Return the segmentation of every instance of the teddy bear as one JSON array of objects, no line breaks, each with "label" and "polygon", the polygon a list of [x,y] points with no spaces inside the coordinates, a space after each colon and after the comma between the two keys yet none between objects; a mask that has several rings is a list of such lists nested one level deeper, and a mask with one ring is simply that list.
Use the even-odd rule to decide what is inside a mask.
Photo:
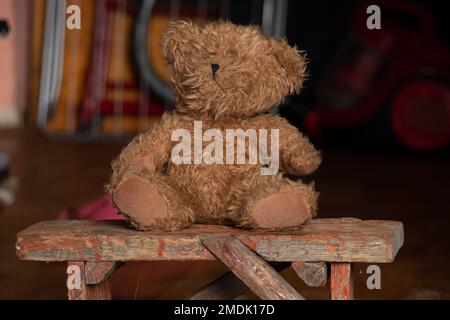
[{"label": "teddy bear", "polygon": [[225,225],[248,229],[277,229],[301,225],[316,216],[318,195],[312,184],[305,184],[298,178],[312,173],[320,164],[321,156],[308,139],[286,120],[270,111],[282,102],[286,95],[300,92],[305,76],[306,63],[304,54],[283,40],[269,37],[263,34],[258,26],[239,26],[227,21],[217,21],[200,26],[187,21],[170,22],[162,37],[163,58],[170,76],[170,84],[175,96],[175,108],[163,115],[161,120],[148,131],[135,137],[112,163],[113,173],[106,187],[114,206],[139,230],[158,230],[171,231],[183,229],[195,223]]}]

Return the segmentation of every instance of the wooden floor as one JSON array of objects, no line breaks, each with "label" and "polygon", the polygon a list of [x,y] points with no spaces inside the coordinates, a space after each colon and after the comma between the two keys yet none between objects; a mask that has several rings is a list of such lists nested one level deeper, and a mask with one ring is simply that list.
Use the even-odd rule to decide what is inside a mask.
[{"label": "wooden floor", "polygon": [[[364,219],[388,219],[404,221],[405,230],[405,244],[394,263],[380,266],[382,271],[381,290],[367,290],[366,285],[366,264],[355,264],[355,297],[362,299],[431,299],[450,298],[450,231],[450,162],[448,156],[417,156],[402,154],[359,153],[346,151],[325,150],[323,164],[314,178],[317,188],[320,192],[320,217],[332,217],[351,216]],[[70,205],[80,205],[99,196],[110,171],[110,161],[120,150],[121,144],[56,141],[46,138],[33,131],[0,132],[0,150],[9,154],[13,161],[12,174],[18,178],[20,185],[15,204],[0,214],[0,299],[65,299],[65,265],[57,263],[40,263],[19,261],[15,255],[15,241],[16,233],[27,226],[42,220],[55,219],[63,207]],[[150,299],[183,298],[221,274],[227,269],[219,262],[154,262],[150,263],[130,263],[115,273],[113,277],[113,298]],[[324,288],[306,288],[290,269],[281,273],[307,298],[327,299],[328,291]],[[251,292],[243,297],[252,297]]]}]

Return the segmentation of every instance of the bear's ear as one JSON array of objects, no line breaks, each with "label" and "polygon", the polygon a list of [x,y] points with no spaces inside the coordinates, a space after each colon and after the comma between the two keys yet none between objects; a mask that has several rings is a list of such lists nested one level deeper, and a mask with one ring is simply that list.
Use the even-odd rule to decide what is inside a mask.
[{"label": "bear's ear", "polygon": [[281,66],[286,72],[289,91],[291,93],[299,93],[306,75],[306,59],[304,55],[295,47],[291,47],[285,40],[280,40],[271,38],[271,43],[275,57],[278,62]]},{"label": "bear's ear", "polygon": [[170,22],[166,30],[162,35],[161,41],[163,53],[163,59],[166,64],[172,64],[176,58],[183,58],[192,46],[191,41],[199,32],[198,27],[191,22],[187,21],[180,20]]}]

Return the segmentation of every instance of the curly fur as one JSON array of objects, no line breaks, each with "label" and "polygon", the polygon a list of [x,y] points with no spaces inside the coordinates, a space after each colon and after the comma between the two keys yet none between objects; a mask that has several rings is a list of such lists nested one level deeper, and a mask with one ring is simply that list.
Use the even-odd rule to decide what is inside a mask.
[{"label": "curly fur", "polygon": [[[159,190],[170,210],[167,218],[156,220],[150,225],[141,225],[133,219],[133,212],[123,212],[138,229],[151,229],[174,230],[183,228],[195,222],[229,224],[246,228],[257,228],[251,216],[252,209],[259,200],[271,194],[283,192],[295,193],[304,198],[311,217],[316,213],[318,195],[311,185],[306,185],[299,181],[288,180],[283,174],[300,176],[312,173],[321,163],[320,154],[300,132],[281,117],[266,113],[277,105],[289,94],[300,91],[304,80],[306,62],[303,54],[283,41],[264,36],[257,26],[237,26],[229,22],[220,21],[202,26],[197,26],[189,22],[179,21],[170,24],[163,36],[162,44],[164,60],[169,70],[171,83],[176,99],[176,109],[164,115],[160,123],[147,132],[136,137],[112,163],[113,173],[109,183],[106,187],[114,203],[114,195],[124,180],[133,175],[146,179]],[[188,164],[176,165],[170,161],[170,154],[175,142],[171,141],[172,130],[182,128],[193,132],[193,121],[202,120],[203,128],[232,129],[280,129],[280,173],[272,176],[260,176],[261,164],[229,165]],[[219,68],[215,74],[211,73],[211,64],[218,64]]]}]

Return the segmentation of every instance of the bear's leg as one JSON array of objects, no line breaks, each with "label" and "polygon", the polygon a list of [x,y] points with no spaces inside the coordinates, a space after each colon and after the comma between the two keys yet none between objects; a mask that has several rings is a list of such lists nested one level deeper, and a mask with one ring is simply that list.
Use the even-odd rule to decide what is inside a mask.
[{"label": "bear's leg", "polygon": [[126,216],[135,227],[140,230],[156,229],[157,230],[178,230],[188,226],[193,223],[193,211],[183,193],[174,181],[169,177],[156,173],[151,173],[145,169],[124,175],[121,180],[114,186],[114,190],[110,191],[112,200],[114,204],[122,214]]},{"label": "bear's leg", "polygon": [[234,215],[237,226],[248,228],[275,228],[292,227],[302,224],[316,215],[318,194],[314,190],[313,186],[304,184],[300,181],[294,181],[278,176],[258,176],[252,182],[252,186],[248,189],[252,191],[245,192],[234,206],[236,211],[232,216]]}]

